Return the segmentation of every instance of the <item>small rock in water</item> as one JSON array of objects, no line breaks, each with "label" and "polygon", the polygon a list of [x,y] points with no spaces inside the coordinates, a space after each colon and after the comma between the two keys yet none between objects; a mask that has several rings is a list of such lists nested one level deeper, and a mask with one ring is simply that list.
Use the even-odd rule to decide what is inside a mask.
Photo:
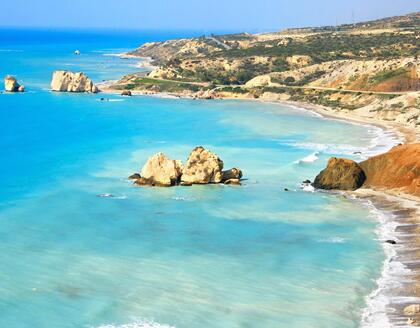
[{"label": "small rock in water", "polygon": [[20,85],[15,77],[9,75],[7,76],[6,76],[4,80],[5,90],[7,92],[24,92],[24,86],[22,86]]},{"label": "small rock in water", "polygon": [[141,178],[140,174],[139,173],[135,173],[128,177],[129,180],[136,180]]},{"label": "small rock in water", "polygon": [[387,243],[394,245],[397,244],[396,241],[392,240],[386,240],[386,244]]},{"label": "small rock in water", "polygon": [[121,96],[132,96],[132,92],[129,90],[124,90],[123,92],[122,90]]},{"label": "small rock in water", "polygon": [[301,183],[305,184],[311,184],[311,181],[310,180],[306,180]]}]

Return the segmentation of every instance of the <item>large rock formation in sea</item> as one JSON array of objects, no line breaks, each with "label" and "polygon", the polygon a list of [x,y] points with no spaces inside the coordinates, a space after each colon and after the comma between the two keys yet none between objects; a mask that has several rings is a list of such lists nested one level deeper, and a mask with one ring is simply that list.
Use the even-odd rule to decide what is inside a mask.
[{"label": "large rock formation in sea", "polygon": [[420,196],[420,143],[414,144],[398,145],[386,153],[372,157],[358,164],[352,160],[331,158],[329,162],[327,168],[317,176],[313,185],[317,188],[330,190],[334,189],[341,190],[354,190],[361,187],[390,190],[390,189]]},{"label": "large rock formation in sea", "polygon": [[149,159],[143,167],[140,174],[136,173],[129,177],[136,185],[159,186],[173,186],[178,185],[189,186],[195,184],[213,184],[224,183],[230,185],[241,185],[240,180],[242,177],[242,171],[238,168],[233,168],[229,170],[223,171],[223,161],[215,154],[201,146],[193,149],[189,156],[185,166],[178,160],[172,160],[162,153],[157,153]]},{"label": "large rock formation in sea", "polygon": [[24,86],[22,86],[20,85],[15,77],[9,75],[5,77],[4,81],[5,87],[5,91],[8,92],[24,92]]},{"label": "large rock formation in sea", "polygon": [[166,155],[160,152],[151,157],[142,168],[137,184],[143,185],[166,186],[173,186],[179,183],[183,168],[181,161],[177,160],[173,160],[169,159]]},{"label": "large rock formation in sea", "polygon": [[321,189],[330,190],[336,189],[341,190],[356,190],[362,186],[366,179],[365,174],[359,165],[354,161],[348,159],[340,158],[331,158],[328,163],[327,167],[316,177],[314,183],[313,182],[314,187]]},{"label": "large rock formation in sea", "polygon": [[222,182],[223,161],[216,155],[203,147],[199,146],[194,149],[191,153],[184,168],[183,173],[181,178],[182,182],[195,184],[199,184],[218,183]]},{"label": "large rock formation in sea", "polygon": [[54,71],[51,84],[51,88],[53,91],[64,92],[86,92],[97,93],[99,90],[97,86],[83,73],[79,72],[76,73],[68,71]]}]

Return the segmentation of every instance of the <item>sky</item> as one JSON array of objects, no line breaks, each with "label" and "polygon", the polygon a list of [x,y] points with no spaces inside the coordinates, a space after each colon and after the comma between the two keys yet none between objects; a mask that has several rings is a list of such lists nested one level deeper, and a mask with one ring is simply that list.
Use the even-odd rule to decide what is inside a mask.
[{"label": "sky", "polygon": [[134,29],[147,29],[220,31],[224,30],[256,32],[261,31],[275,30],[290,27],[333,25],[340,23],[352,23],[353,17],[357,21],[361,21],[403,14],[420,11],[420,0],[414,0],[117,0],[0,0],[0,27],[20,27],[67,28],[72,27],[87,28]]}]

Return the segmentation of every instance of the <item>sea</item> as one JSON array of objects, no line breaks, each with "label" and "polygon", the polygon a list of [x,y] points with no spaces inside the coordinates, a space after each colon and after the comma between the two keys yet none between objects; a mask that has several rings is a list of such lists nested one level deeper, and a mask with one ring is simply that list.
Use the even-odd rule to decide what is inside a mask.
[{"label": "sea", "polygon": [[[378,313],[377,293],[387,255],[381,232],[385,218],[368,203],[340,194],[320,192],[301,184],[306,179],[312,180],[333,155],[359,160],[388,149],[398,141],[393,134],[376,127],[329,119],[295,106],[276,103],[240,100],[198,100],[159,96],[123,97],[117,94],[75,94],[50,92],[50,81],[54,70],[82,71],[96,82],[115,80],[126,74],[144,70],[141,59],[124,59],[117,56],[146,42],[201,35],[195,31],[137,31],[2,29],[0,33],[0,76],[13,75],[27,88],[25,93],[0,93],[0,327],[17,328],[71,327],[108,328],[168,327],[185,328],[318,328],[387,327],[386,318]],[[143,188],[134,186],[126,177],[140,170],[147,159],[157,152],[164,152],[168,157],[185,161],[193,148],[200,145],[219,155],[226,168],[240,167],[245,175],[242,186],[208,185],[166,188]],[[380,319],[369,320],[370,312]]]}]

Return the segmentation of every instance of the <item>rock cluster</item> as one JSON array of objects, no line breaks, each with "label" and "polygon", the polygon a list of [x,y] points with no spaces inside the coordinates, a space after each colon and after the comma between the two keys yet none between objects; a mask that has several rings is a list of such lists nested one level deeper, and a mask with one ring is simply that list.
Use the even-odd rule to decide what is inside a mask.
[{"label": "rock cluster", "polygon": [[169,159],[166,155],[160,152],[149,158],[143,167],[140,174],[136,173],[129,177],[136,185],[155,186],[164,186],[166,187],[179,185],[186,186],[190,186],[194,184],[214,184],[223,183],[233,185],[240,185],[240,180],[242,177],[242,171],[238,168],[233,168],[229,170],[223,171],[223,161],[217,155],[200,146],[193,149],[184,166],[181,161]]},{"label": "rock cluster", "polygon": [[5,77],[4,81],[5,87],[5,91],[8,92],[24,92],[25,89],[24,86],[20,85],[15,77],[9,75]]},{"label": "rock cluster", "polygon": [[84,92],[97,93],[99,90],[95,84],[83,73],[79,72],[75,73],[68,71],[54,71],[51,84],[51,88],[53,91],[64,92]]},{"label": "rock cluster", "polygon": [[398,145],[386,153],[372,157],[358,164],[352,160],[346,159],[331,158],[328,163],[327,168],[322,171],[316,178],[313,186],[320,189],[333,190],[354,190],[362,187],[392,189],[401,191],[415,195],[420,196],[420,143],[414,144]]}]

